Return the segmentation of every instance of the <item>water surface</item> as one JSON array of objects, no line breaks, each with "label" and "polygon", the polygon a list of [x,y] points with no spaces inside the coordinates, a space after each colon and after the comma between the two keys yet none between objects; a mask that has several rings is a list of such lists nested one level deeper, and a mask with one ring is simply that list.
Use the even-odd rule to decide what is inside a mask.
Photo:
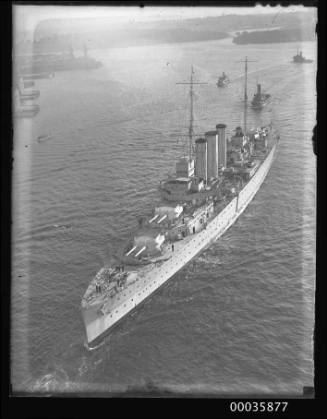
[{"label": "water surface", "polygon": [[[57,73],[54,79],[38,80],[40,112],[34,119],[19,119],[15,125],[13,197],[12,380],[14,391],[125,391],[132,388],[141,388],[150,383],[176,392],[211,393],[302,393],[302,387],[313,385],[313,342],[315,271],[315,160],[311,140],[316,111],[315,64],[295,65],[290,62],[296,51],[295,44],[235,45],[229,40],[163,45],[95,51],[89,53],[105,64],[98,70]],[[195,132],[200,133],[213,129],[217,123],[227,123],[227,131],[242,123],[243,64],[237,62],[246,56],[258,61],[249,65],[249,98],[255,93],[257,80],[273,98],[261,113],[248,110],[248,126],[260,126],[272,121],[281,137],[278,153],[266,180],[248,208],[227,233],[170,281],[112,333],[96,351],[88,352],[84,346],[84,331],[79,307],[81,298],[91,278],[136,226],[139,215],[149,215],[157,202],[159,181],[174,169],[174,161],[183,148],[183,141],[178,141],[176,134],[188,132],[188,87],[174,83],[188,80],[192,63],[197,80],[209,83],[196,89],[195,114]],[[215,83],[222,70],[233,80],[228,89],[217,89]],[[313,42],[302,44],[303,55],[316,59]]]}]

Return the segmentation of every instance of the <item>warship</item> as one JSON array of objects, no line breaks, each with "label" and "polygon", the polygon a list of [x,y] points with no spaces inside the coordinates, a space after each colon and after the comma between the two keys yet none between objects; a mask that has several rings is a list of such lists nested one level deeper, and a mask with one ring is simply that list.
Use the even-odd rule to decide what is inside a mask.
[{"label": "warship", "polygon": [[[147,216],[143,217],[127,242],[118,251],[116,257],[118,264],[102,266],[90,282],[81,300],[81,310],[85,328],[87,349],[94,349],[113,328],[186,265],[197,255],[221,236],[237,219],[247,207],[266,178],[274,158],[279,138],[271,123],[268,126],[247,130],[247,93],[245,76],[244,103],[244,126],[231,131],[231,136],[227,137],[226,124],[218,123],[214,129],[195,139],[193,127],[193,92],[195,84],[192,67],[190,81],[186,83],[190,86],[190,115],[187,150],[176,162],[176,173],[160,182],[159,189],[161,197],[159,203]],[[247,57],[245,61],[245,71],[247,76]]]}]

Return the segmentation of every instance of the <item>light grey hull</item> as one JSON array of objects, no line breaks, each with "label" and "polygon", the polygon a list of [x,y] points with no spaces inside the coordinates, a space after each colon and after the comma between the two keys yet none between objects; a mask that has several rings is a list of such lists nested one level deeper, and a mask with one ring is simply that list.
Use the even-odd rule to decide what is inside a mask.
[{"label": "light grey hull", "polygon": [[218,214],[208,223],[207,228],[193,236],[167,261],[163,263],[160,267],[154,267],[140,279],[136,290],[135,288],[122,292],[120,302],[111,308],[108,313],[102,314],[95,310],[82,308],[82,312],[86,331],[87,342],[90,347],[96,345],[99,340],[123,319],[126,315],[130,313],[146,299],[157,290],[197,255],[223,234],[236,220],[242,213],[251,201],[263,182],[271,166],[276,149],[276,144],[275,144],[264,161],[251,179],[233,200]]}]

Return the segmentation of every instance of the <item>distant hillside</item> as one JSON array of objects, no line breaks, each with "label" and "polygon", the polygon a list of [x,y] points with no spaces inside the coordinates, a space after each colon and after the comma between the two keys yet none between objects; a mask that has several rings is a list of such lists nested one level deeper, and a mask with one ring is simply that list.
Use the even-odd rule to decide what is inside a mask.
[{"label": "distant hillside", "polygon": [[288,28],[314,24],[314,15],[313,11],[308,10],[300,12],[261,14],[246,15],[232,14],[214,17],[153,21],[131,21],[126,23],[108,22],[108,18],[76,19],[49,19],[40,22],[35,30],[34,39],[40,38],[54,34],[64,34],[71,33],[77,34],[109,33],[115,32],[120,30],[125,31],[137,31],[145,29],[154,31],[179,29],[206,32],[229,32],[276,27],[276,26]]},{"label": "distant hillside", "polygon": [[[139,22],[133,21],[121,23],[113,21],[109,22],[107,18],[77,19],[51,19],[40,21],[32,35],[18,32],[15,39],[15,54],[32,53],[67,52],[72,44],[74,49],[81,49],[85,43],[89,49],[96,48],[105,48],[150,45],[166,43],[193,42],[222,39],[237,31],[256,30],[262,30],[262,28],[280,27],[284,32],[272,36],[298,41],[304,26],[314,29],[315,19],[313,11],[286,13],[276,13],[261,15],[226,15],[217,17]],[[249,43],[246,33],[236,37],[235,43]],[[254,40],[259,35],[252,35]],[[295,28],[288,32],[289,28]]]},{"label": "distant hillside", "polygon": [[233,42],[237,44],[251,44],[272,43],[287,42],[310,41],[314,40],[314,32],[310,26],[310,28],[306,27],[305,28],[301,27],[302,28],[281,29],[271,30],[257,31],[249,32],[245,31],[236,35],[233,39]]},{"label": "distant hillside", "polygon": [[163,30],[159,30],[141,29],[143,30],[124,31],[118,30],[114,32],[99,32],[86,36],[78,35],[74,34],[73,36],[67,34],[63,35],[55,35],[43,37],[33,41],[21,41],[16,44],[16,55],[33,52],[35,54],[54,52],[68,52],[72,43],[74,49],[82,49],[85,43],[89,48],[100,48],[127,47],[150,45],[170,43],[193,42],[197,42],[211,40],[217,40],[229,37],[228,33],[223,32],[197,31],[182,29],[173,29],[169,31]]}]

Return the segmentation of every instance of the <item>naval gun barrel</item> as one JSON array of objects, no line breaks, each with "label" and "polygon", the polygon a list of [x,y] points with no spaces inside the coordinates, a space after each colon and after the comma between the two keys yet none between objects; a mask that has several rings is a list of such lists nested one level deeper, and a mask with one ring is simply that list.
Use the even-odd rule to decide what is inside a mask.
[{"label": "naval gun barrel", "polygon": [[135,246],[127,252],[125,256],[129,256],[136,248],[138,246]]},{"label": "naval gun barrel", "polygon": [[167,214],[164,215],[158,220],[157,224],[160,224],[166,217],[167,219]]},{"label": "naval gun barrel", "polygon": [[149,224],[150,223],[156,220],[159,216],[159,214],[157,214],[149,220]]},{"label": "naval gun barrel", "polygon": [[138,251],[135,255],[135,257],[138,257],[146,248],[146,246],[144,246],[141,248],[142,249]]}]

